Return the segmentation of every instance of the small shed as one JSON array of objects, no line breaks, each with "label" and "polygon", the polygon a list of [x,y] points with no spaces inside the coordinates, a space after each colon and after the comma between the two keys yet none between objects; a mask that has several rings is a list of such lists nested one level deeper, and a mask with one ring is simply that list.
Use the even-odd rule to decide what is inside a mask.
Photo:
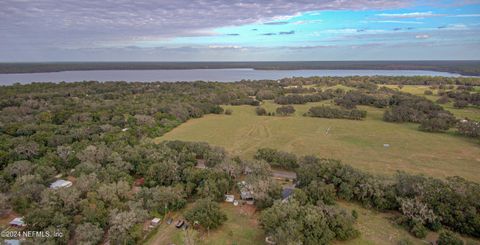
[{"label": "small shed", "polygon": [[383,145],[384,148],[389,148],[390,146],[390,144],[386,143],[384,144]]},{"label": "small shed", "polygon": [[9,225],[16,227],[22,227],[26,226],[26,225],[23,220],[23,217],[16,217],[18,218],[14,218],[11,222],[10,220]]},{"label": "small shed", "polygon": [[151,220],[151,224],[152,226],[156,226],[160,223],[161,219],[156,217]]},{"label": "small shed", "polygon": [[66,180],[61,179],[57,180],[50,185],[51,190],[52,189],[55,189],[71,187],[73,183],[72,182],[67,180]]},{"label": "small shed", "polygon": [[230,203],[234,202],[235,198],[234,200],[234,195],[225,195],[225,200],[226,202],[230,202]]}]

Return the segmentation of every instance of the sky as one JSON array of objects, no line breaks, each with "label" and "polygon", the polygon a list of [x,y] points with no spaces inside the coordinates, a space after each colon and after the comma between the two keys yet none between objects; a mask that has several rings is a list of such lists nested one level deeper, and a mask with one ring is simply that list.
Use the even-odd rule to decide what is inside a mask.
[{"label": "sky", "polygon": [[298,0],[113,0],[0,0],[0,62],[87,61],[290,61],[343,60],[480,60],[480,0],[425,0],[421,1],[411,0]]}]

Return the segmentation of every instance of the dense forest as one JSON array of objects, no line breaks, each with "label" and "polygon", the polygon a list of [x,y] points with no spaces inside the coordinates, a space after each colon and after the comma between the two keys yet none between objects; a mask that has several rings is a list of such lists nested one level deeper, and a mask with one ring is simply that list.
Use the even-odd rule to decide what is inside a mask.
[{"label": "dense forest", "polygon": [[[357,214],[348,212],[335,205],[337,200],[358,202],[366,207],[398,213],[398,222],[416,236],[423,237],[428,229],[437,231],[443,228],[480,238],[480,186],[456,176],[443,180],[403,173],[399,173],[392,179],[373,176],[336,161],[309,156],[299,157],[292,153],[280,152],[273,149],[259,149],[253,159],[230,155],[222,149],[205,144],[174,141],[154,143],[152,139],[162,135],[190,119],[201,117],[206,114],[232,114],[221,105],[247,105],[260,116],[288,116],[296,112],[291,105],[330,100],[333,107],[312,107],[306,116],[351,119],[363,119],[367,112],[357,109],[360,105],[386,109],[382,120],[393,123],[415,122],[420,130],[433,133],[451,130],[465,136],[480,139],[480,124],[468,118],[457,118],[440,103],[379,85],[427,85],[439,90],[446,100],[455,102],[457,108],[480,105],[479,78],[406,77],[355,77],[335,78],[311,77],[229,83],[199,82],[156,83],[96,82],[19,84],[0,87],[0,213],[4,215],[12,211],[24,217],[29,229],[40,231],[60,231],[64,236],[53,241],[47,238],[36,238],[32,244],[66,244],[70,242],[96,244],[107,239],[113,244],[134,244],[141,241],[146,235],[142,227],[144,221],[152,217],[183,208],[189,202],[195,202],[195,207],[186,214],[186,219],[192,222],[200,220],[201,227],[209,230],[220,226],[225,219],[216,202],[225,200],[223,195],[236,188],[235,184],[240,178],[246,179],[254,193],[255,205],[261,214],[260,222],[267,235],[280,244],[298,243],[320,244],[355,238],[360,232],[353,228]],[[271,168],[285,169],[297,172],[299,183],[290,201],[281,203],[282,187],[271,179]],[[58,178],[68,179],[75,183],[71,188],[48,188]],[[271,114],[261,107],[264,100],[272,100],[280,106]],[[308,88],[309,85],[344,86],[353,90],[338,88],[328,89]],[[444,232],[441,239],[454,239],[454,233]],[[204,161],[206,168],[195,168],[199,160]]]}]

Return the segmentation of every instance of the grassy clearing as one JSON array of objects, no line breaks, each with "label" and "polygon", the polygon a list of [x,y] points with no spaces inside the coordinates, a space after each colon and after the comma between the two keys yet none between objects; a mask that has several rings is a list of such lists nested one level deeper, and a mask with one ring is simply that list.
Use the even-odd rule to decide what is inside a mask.
[{"label": "grassy clearing", "polygon": [[[360,231],[361,235],[357,238],[352,240],[339,242],[335,242],[335,244],[342,245],[371,245],[375,244],[396,245],[401,240],[408,240],[414,245],[435,244],[434,242],[438,239],[439,233],[430,231],[424,240],[415,237],[402,227],[394,223],[395,213],[384,213],[369,209],[364,208],[357,204],[345,202],[342,201],[338,203],[340,207],[344,208],[350,211],[355,209],[359,215],[355,227]],[[478,239],[467,237],[461,237],[468,244],[480,244]]]},{"label": "grassy clearing", "polygon": [[[233,154],[251,158],[257,149],[263,147],[270,147],[302,155],[311,154],[327,158],[339,159],[355,167],[377,174],[385,174],[390,175],[399,170],[415,173],[421,173],[438,177],[445,177],[455,175],[461,176],[474,181],[480,182],[480,148],[477,141],[451,134],[429,133],[418,131],[416,124],[402,124],[388,123],[381,120],[383,110],[369,107],[359,107],[368,111],[367,120],[359,121],[302,117],[301,115],[313,106],[332,102],[322,102],[295,106],[297,111],[295,116],[287,117],[278,117],[256,116],[252,106],[225,106],[233,111],[233,115],[208,115],[202,118],[188,121],[156,140],[159,142],[165,140],[203,141],[214,145],[223,147]],[[270,102],[266,102],[263,106],[269,111],[273,111],[278,106]],[[384,143],[390,144],[390,148],[383,148]],[[325,133],[329,127],[329,134]]]},{"label": "grassy clearing", "polygon": [[[235,244],[238,245],[259,245],[264,244],[264,232],[258,227],[257,214],[252,211],[251,206],[236,207],[229,203],[220,203],[221,210],[227,215],[227,220],[221,227],[216,230],[212,231],[208,234],[202,233],[192,229],[185,230],[175,228],[175,223],[168,225],[164,222],[158,228],[157,232],[147,241],[143,244],[149,245],[164,244],[187,244],[187,238],[190,242],[190,244],[221,245]],[[173,214],[175,222],[182,217],[183,214],[193,206],[189,205],[186,208]]]}]

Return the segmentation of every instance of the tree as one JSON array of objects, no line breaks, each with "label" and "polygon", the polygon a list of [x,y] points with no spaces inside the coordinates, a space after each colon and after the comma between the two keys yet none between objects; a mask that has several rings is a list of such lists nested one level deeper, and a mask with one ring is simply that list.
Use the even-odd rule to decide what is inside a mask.
[{"label": "tree", "polygon": [[283,116],[288,116],[294,113],[295,111],[294,107],[290,105],[286,105],[288,106],[281,106],[276,109],[276,114]]},{"label": "tree", "polygon": [[263,116],[267,115],[267,111],[262,107],[256,107],[255,111],[258,116]]},{"label": "tree", "polygon": [[208,230],[217,228],[223,224],[227,220],[227,216],[221,211],[219,205],[215,202],[210,199],[201,199],[196,202],[194,207],[190,210],[186,212],[185,217],[191,224],[197,223]]},{"label": "tree", "polygon": [[458,236],[454,233],[448,230],[443,230],[440,234],[437,243],[439,245],[463,245],[464,243],[459,236]]},{"label": "tree", "polygon": [[456,100],[453,105],[456,108],[462,109],[468,106],[469,102],[468,104],[468,101],[462,100]]},{"label": "tree", "polygon": [[147,211],[140,209],[129,209],[131,210],[120,212],[117,210],[113,210],[110,215],[109,223],[110,225],[109,234],[115,234],[112,236],[110,236],[110,239],[113,244],[133,244],[137,242],[141,239],[135,228],[136,225],[145,220],[147,216]]},{"label": "tree", "polygon": [[102,239],[104,233],[102,229],[97,225],[90,223],[83,223],[78,226],[75,230],[75,237],[74,239],[78,245],[94,245],[99,243]]},{"label": "tree", "polygon": [[9,204],[7,196],[3,193],[0,193],[0,217],[3,217],[10,208],[10,204]]}]

